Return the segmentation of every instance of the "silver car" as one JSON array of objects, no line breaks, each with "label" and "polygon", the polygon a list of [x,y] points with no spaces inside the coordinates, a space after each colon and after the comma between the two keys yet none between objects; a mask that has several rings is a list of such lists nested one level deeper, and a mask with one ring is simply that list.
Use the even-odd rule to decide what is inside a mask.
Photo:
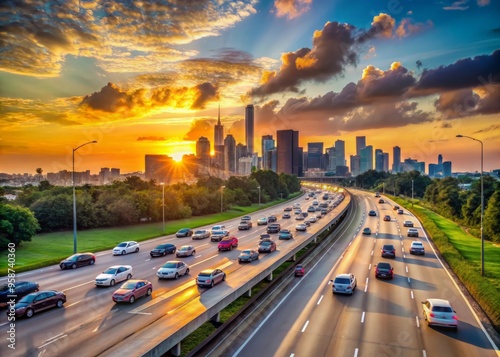
[{"label": "silver car", "polygon": [[212,287],[216,284],[225,281],[226,277],[226,275],[222,270],[215,268],[217,269],[209,269],[201,271],[198,275],[196,279],[196,283],[198,286],[207,287]]},{"label": "silver car", "polygon": [[195,247],[190,245],[184,245],[177,250],[176,255],[178,257],[194,256],[194,255],[196,252]]},{"label": "silver car", "polygon": [[332,283],[332,290],[334,294],[337,293],[349,294],[352,295],[357,285],[357,281],[354,275],[349,273],[347,274],[341,274],[337,275],[335,279],[331,281]]},{"label": "silver car", "polygon": [[456,314],[448,300],[440,299],[428,299],[422,302],[423,310],[423,317],[428,322],[428,326],[433,325],[441,326],[450,327],[457,329],[458,327],[458,318]]},{"label": "silver car", "polygon": [[192,238],[193,240],[209,238],[211,234],[209,230],[196,230],[192,236]]},{"label": "silver car", "polygon": [[259,254],[257,251],[253,250],[243,250],[240,254],[238,258],[239,263],[244,262],[250,262],[254,260],[258,260],[259,258]]},{"label": "silver car", "polygon": [[188,274],[190,270],[188,265],[181,261],[168,261],[157,271],[157,275],[159,279],[176,279],[180,276]]},{"label": "silver car", "polygon": [[117,266],[112,266],[107,269],[100,274],[95,278],[95,286],[113,286],[117,283],[122,281],[131,279],[133,271],[132,266],[128,265],[115,265]]},{"label": "silver car", "polygon": [[128,242],[123,242],[118,244],[113,250],[113,255],[123,255],[136,252],[139,252],[139,245],[137,242],[133,241],[126,241]]}]

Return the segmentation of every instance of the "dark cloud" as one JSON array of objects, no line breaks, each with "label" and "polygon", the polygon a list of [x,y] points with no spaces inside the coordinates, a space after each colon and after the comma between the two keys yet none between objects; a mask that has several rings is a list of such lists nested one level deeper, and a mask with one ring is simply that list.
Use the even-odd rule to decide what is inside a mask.
[{"label": "dark cloud", "polygon": [[164,141],[166,140],[165,137],[153,136],[145,136],[141,137],[139,137],[138,136],[137,141]]},{"label": "dark cloud", "polygon": [[448,119],[469,116],[473,114],[479,103],[479,96],[470,89],[460,89],[460,90],[442,93],[438,99],[434,103],[437,112],[440,112],[444,118]]},{"label": "dark cloud", "polygon": [[448,128],[452,128],[452,127],[451,123],[447,122],[443,122],[442,124],[441,122],[440,128],[444,128],[442,129]]},{"label": "dark cloud", "polygon": [[205,82],[195,87],[196,94],[195,99],[191,105],[191,109],[204,109],[207,102],[211,100],[215,100],[218,97],[217,92],[217,88],[210,83]]},{"label": "dark cloud", "polygon": [[443,90],[453,90],[465,88],[472,88],[491,83],[496,84],[500,83],[500,50],[497,50],[490,55],[482,55],[471,58],[461,59],[453,64],[447,66],[443,66],[433,69],[425,69],[422,74],[420,79],[417,84],[415,90],[420,91],[435,92]]},{"label": "dark cloud", "polygon": [[500,113],[500,85],[491,85],[483,87],[476,90],[482,94],[479,103],[474,113],[481,114],[491,114]]},{"label": "dark cloud", "polygon": [[112,113],[116,112],[122,109],[132,109],[133,104],[134,102],[133,95],[127,93],[121,90],[115,85],[110,83],[109,83],[98,92],[95,92],[90,95],[85,96],[82,100],[80,104],[81,106],[88,107],[95,110],[99,110]]},{"label": "dark cloud", "polygon": [[359,96],[364,99],[390,97],[395,98],[401,96],[412,86],[416,83],[416,80],[410,72],[398,62],[394,62],[391,66],[390,70],[386,71],[379,70],[372,66],[368,66],[363,72],[363,76],[362,80],[358,82],[358,87],[357,91]]},{"label": "dark cloud", "polygon": [[474,134],[479,133],[489,132],[491,131],[500,130],[500,124],[493,124],[489,126],[489,127],[475,131]]},{"label": "dark cloud", "polygon": [[380,15],[375,16],[372,23],[370,28],[360,36],[358,37],[357,42],[362,43],[368,40],[378,36],[388,38],[392,37],[395,26],[395,20],[389,15],[382,13],[378,14]]},{"label": "dark cloud", "polygon": [[[212,133],[214,125],[215,125],[216,121],[211,119],[200,119],[194,120],[191,124],[191,128],[186,134],[183,139],[184,140],[196,141],[202,136],[208,137],[206,133]],[[212,142],[212,140],[208,139]]]}]

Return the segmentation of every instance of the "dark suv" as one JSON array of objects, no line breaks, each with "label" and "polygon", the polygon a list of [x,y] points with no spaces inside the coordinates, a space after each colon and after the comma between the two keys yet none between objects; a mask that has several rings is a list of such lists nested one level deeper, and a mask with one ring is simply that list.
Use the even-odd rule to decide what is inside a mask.
[{"label": "dark suv", "polygon": [[79,254],[75,254],[60,262],[60,268],[63,270],[67,268],[75,269],[82,266],[89,265],[93,265],[95,262],[96,258],[94,254],[92,253],[77,253]]},{"label": "dark suv", "polygon": [[383,245],[382,249],[381,250],[381,255],[382,257],[386,257],[395,258],[396,256],[396,252],[395,247],[391,244],[387,244],[389,245]]},{"label": "dark suv", "polygon": [[376,265],[375,270],[375,277],[378,278],[387,278],[394,279],[393,268],[390,263],[384,262],[380,262]]},{"label": "dark suv", "polygon": [[267,229],[267,233],[279,233],[279,232],[281,229],[280,224],[274,223],[269,225],[268,225]]}]

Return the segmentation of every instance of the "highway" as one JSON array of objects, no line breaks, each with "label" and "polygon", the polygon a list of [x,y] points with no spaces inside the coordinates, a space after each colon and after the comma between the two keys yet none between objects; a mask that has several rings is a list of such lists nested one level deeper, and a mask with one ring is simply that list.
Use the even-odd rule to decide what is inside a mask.
[{"label": "highway", "polygon": [[[267,310],[257,322],[253,321],[250,329],[237,336],[229,336],[235,342],[222,344],[203,355],[243,357],[264,356],[287,357],[314,356],[420,356],[479,356],[500,356],[499,350],[494,348],[472,309],[434,252],[417,220],[405,209],[402,215],[393,210],[390,202],[379,204],[372,194],[353,190],[356,204],[362,208],[359,225],[352,225],[330,249],[324,252],[307,268],[305,278],[290,278],[292,282],[283,293],[282,297],[273,301],[274,308]],[[442,298],[450,301],[459,318],[459,326],[457,331],[436,327],[428,327],[422,315],[421,301],[428,298]],[[331,280],[338,274],[352,272],[357,278],[357,288],[352,296],[332,294]],[[395,276],[393,280],[375,279],[374,267],[380,261],[388,261],[394,266]],[[425,256],[409,255],[410,242],[416,239],[421,240],[425,247]],[[393,244],[396,248],[396,259],[382,258],[380,252],[382,244]],[[408,238],[403,220],[412,220],[419,231],[419,238]],[[370,227],[373,233],[369,236],[360,234],[365,227]],[[377,216],[368,216],[368,210],[376,210]],[[384,215],[391,215],[391,221],[383,221]],[[248,324],[244,320],[241,325]]]},{"label": "highway", "polygon": [[[259,260],[248,264],[238,264],[237,258],[241,250],[251,248],[256,250],[259,240],[259,234],[265,232],[266,226],[257,227],[257,218],[274,214],[283,228],[293,229],[298,222],[293,219],[282,219],[283,209],[296,201],[301,203],[304,211],[311,203],[302,197],[294,201],[284,203],[252,214],[253,228],[248,231],[237,231],[239,218],[224,223],[231,233],[240,239],[238,249],[226,252],[218,252],[216,243],[208,239],[198,240],[168,236],[140,243],[140,252],[123,256],[112,256],[111,250],[97,253],[96,265],[61,271],[58,265],[19,274],[17,280],[37,281],[42,289],[53,289],[67,292],[67,302],[63,309],[53,309],[37,314],[30,319],[20,318],[16,319],[16,350],[8,349],[7,343],[0,344],[0,356],[57,356],[77,354],[81,356],[114,355],[120,344],[140,344],[150,342],[136,339],[138,333],[157,328],[160,323],[163,329],[157,333],[159,338],[181,327],[190,318],[220,299],[221,294],[228,294],[260,271],[262,266],[270,266],[282,252],[290,251],[295,245],[319,230],[326,222],[335,217],[345,205],[341,204],[317,223],[313,223],[307,232],[294,232],[294,240],[280,241],[273,235],[278,247],[276,252],[261,255]],[[151,280],[153,287],[153,296],[139,299],[132,305],[127,304],[117,305],[112,301],[111,294],[122,284],[109,288],[95,287],[94,278],[105,269],[114,264],[133,265],[133,278]],[[195,257],[177,258],[173,254],[162,258],[150,258],[149,251],[160,243],[174,243],[178,248],[186,243],[196,246]],[[227,281],[210,289],[196,287],[194,279],[198,272],[209,267],[219,267],[227,273]],[[176,280],[157,280],[156,271],[168,260],[182,260],[190,266],[191,273]],[[5,312],[0,319],[0,329],[8,329]],[[185,306],[193,306],[186,317]],[[0,278],[0,284],[5,282],[5,278]],[[182,309],[182,315],[177,312]]]}]

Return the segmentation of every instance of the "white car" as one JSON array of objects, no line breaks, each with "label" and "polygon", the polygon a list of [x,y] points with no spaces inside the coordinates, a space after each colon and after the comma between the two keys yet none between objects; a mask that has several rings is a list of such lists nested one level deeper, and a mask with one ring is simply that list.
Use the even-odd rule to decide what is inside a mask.
[{"label": "white car", "polygon": [[225,226],[223,225],[216,225],[211,228],[211,230],[212,235],[214,231],[221,231],[225,230]]},{"label": "white car", "polygon": [[157,271],[157,275],[159,279],[177,279],[179,276],[189,274],[190,269],[188,265],[181,261],[168,261]]},{"label": "white car", "polygon": [[305,231],[307,230],[307,226],[304,224],[298,224],[297,226],[296,224],[295,230],[298,231]]},{"label": "white car", "polygon": [[456,314],[448,300],[440,299],[428,299],[422,302],[423,310],[423,317],[428,322],[428,326],[433,325],[441,326],[450,327],[457,329],[458,327],[458,318]]},{"label": "white car", "polygon": [[337,275],[335,279],[332,281],[332,290],[334,294],[337,293],[349,294],[352,295],[357,285],[357,281],[354,275],[352,274],[349,273],[345,274],[341,274]]},{"label": "white car", "polygon": [[139,252],[139,245],[137,242],[133,241],[126,241],[128,242],[123,242],[118,244],[113,250],[113,255],[123,255],[136,252]]},{"label": "white car", "polygon": [[100,274],[95,278],[95,286],[113,286],[117,283],[123,281],[131,279],[133,271],[132,266],[128,265],[116,265],[110,267]]},{"label": "white car", "polygon": [[308,219],[310,223],[314,223],[317,222],[317,218],[314,216],[313,216]]}]

